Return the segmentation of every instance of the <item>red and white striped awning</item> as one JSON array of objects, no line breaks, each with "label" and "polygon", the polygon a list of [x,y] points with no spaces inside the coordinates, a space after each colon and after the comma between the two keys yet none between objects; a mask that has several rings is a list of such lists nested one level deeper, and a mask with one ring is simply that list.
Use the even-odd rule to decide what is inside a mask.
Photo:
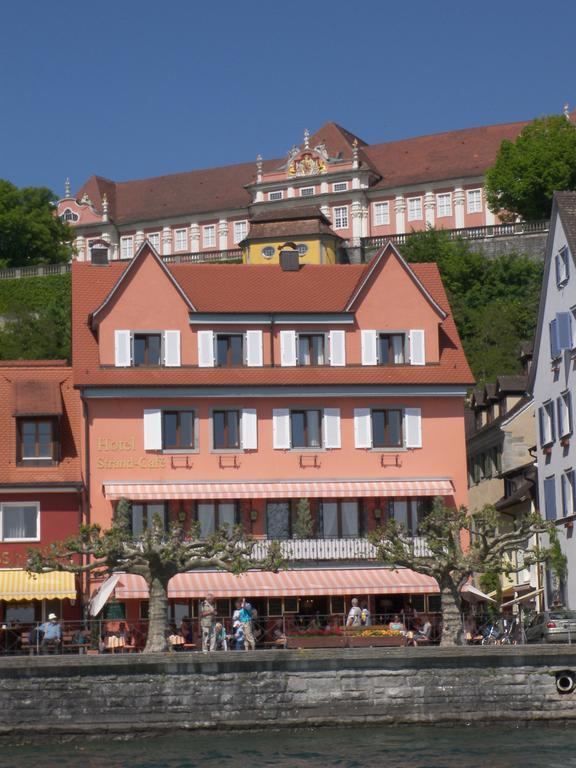
[{"label": "red and white striped awning", "polygon": [[146,482],[104,482],[105,497],[111,500],[117,500],[123,497],[133,501],[192,499],[241,499],[334,498],[404,496],[453,496],[454,490],[451,480],[447,478],[428,478],[393,480],[386,479],[364,480],[257,481],[247,482],[188,482],[178,483],[164,482],[160,483]]},{"label": "red and white striped awning", "polygon": [[[186,598],[202,598],[210,591],[216,598],[234,598],[243,595],[249,597],[296,597],[330,595],[416,594],[439,593],[438,583],[432,578],[404,568],[394,569],[390,568],[334,569],[294,569],[277,573],[250,571],[239,576],[227,572],[197,571],[176,575],[171,579],[168,589],[169,599]],[[148,599],[149,595],[145,580],[140,576],[122,573],[114,589],[117,600],[136,599]]]}]

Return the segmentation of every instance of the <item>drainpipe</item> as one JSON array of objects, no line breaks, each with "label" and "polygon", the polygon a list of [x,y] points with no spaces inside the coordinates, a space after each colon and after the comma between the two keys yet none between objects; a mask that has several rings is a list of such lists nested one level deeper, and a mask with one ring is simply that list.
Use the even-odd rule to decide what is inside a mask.
[{"label": "drainpipe", "polygon": [[[88,525],[90,524],[90,453],[89,430],[89,413],[88,402],[81,393],[83,416],[83,434],[85,458],[84,475],[84,491],[83,495],[84,499],[82,514],[83,522]],[[82,575],[83,606],[84,619],[88,618],[86,613],[89,600],[89,591],[88,587],[89,581],[89,573],[87,572]],[[86,565],[87,558],[81,564]],[[88,601],[83,598],[88,596]]]}]

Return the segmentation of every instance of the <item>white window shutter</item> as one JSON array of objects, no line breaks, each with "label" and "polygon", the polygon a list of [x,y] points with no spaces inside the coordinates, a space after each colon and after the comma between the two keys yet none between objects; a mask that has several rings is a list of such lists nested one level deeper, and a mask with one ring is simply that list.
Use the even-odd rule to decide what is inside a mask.
[{"label": "white window shutter", "polygon": [[115,330],[115,367],[129,367],[131,364],[131,332],[128,330]]},{"label": "white window shutter", "polygon": [[324,448],[341,448],[340,412],[340,409],[336,408],[325,408],[323,414],[323,428]]},{"label": "white window shutter", "polygon": [[290,442],[290,415],[288,409],[273,409],[273,445],[274,449],[288,449],[291,447]]},{"label": "white window shutter", "polygon": [[198,363],[199,367],[214,367],[214,335],[212,331],[206,330],[200,330],[197,332],[198,340]]},{"label": "white window shutter", "polygon": [[329,344],[330,348],[329,353],[331,366],[346,366],[345,334],[345,331],[341,330],[331,330],[329,336]]},{"label": "white window shutter", "polygon": [[377,335],[375,330],[362,330],[361,333],[362,361],[362,365],[377,365]]},{"label": "white window shutter", "polygon": [[164,332],[164,363],[166,367],[181,367],[180,335],[180,330],[168,330]]},{"label": "white window shutter", "polygon": [[409,334],[410,354],[410,365],[425,365],[425,330],[410,330]]},{"label": "white window shutter", "polygon": [[421,416],[421,408],[406,408],[404,412],[405,430],[405,445],[409,448],[422,448]]},{"label": "white window shutter", "polygon": [[160,409],[144,409],[144,446],[145,450],[158,450],[162,448],[162,415]]},{"label": "white window shutter", "polygon": [[281,366],[285,367],[296,366],[297,362],[296,349],[296,335],[295,331],[289,330],[282,330],[280,333],[281,355]]},{"label": "white window shutter", "polygon": [[367,408],[354,409],[354,421],[355,443],[356,448],[372,448],[372,434],[371,411]]},{"label": "white window shutter", "polygon": [[263,363],[263,334],[261,330],[248,330],[246,333],[246,358],[247,366],[252,367],[262,367]]},{"label": "white window shutter", "polygon": [[257,413],[256,409],[242,409],[242,416],[241,430],[242,440],[242,448],[246,450],[256,450],[258,446],[257,423]]}]

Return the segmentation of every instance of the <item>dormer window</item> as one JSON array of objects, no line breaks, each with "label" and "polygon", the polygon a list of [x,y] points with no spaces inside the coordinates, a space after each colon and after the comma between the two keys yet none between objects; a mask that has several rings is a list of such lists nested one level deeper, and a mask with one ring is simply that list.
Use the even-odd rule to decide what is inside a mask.
[{"label": "dormer window", "polygon": [[115,330],[115,367],[177,367],[181,366],[180,347],[180,331],[176,330],[158,331],[143,331]]},{"label": "dormer window", "polygon": [[318,366],[325,365],[325,334],[298,334],[298,364],[301,366]]},{"label": "dormer window", "polygon": [[395,331],[361,330],[361,345],[362,365],[399,365],[408,363],[412,365],[424,365],[426,361],[425,354],[425,330]]},{"label": "dormer window", "polygon": [[133,362],[134,366],[161,366],[161,357],[162,339],[161,334],[135,333],[133,340]]},{"label": "dormer window", "polygon": [[17,418],[17,462],[22,466],[34,466],[38,464],[52,463],[58,461],[57,419],[53,418]]},{"label": "dormer window", "polygon": [[381,365],[400,364],[405,364],[405,345],[406,339],[405,334],[401,333],[390,334],[381,332],[378,336],[378,350],[379,362]]},{"label": "dormer window", "polygon": [[216,367],[238,367],[244,365],[244,339],[243,334],[216,334]]}]

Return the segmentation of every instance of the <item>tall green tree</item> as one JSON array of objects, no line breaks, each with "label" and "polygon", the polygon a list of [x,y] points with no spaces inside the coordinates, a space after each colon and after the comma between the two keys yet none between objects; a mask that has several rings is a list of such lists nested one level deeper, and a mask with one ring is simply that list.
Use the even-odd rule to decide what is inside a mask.
[{"label": "tall green tree", "polygon": [[470,249],[469,243],[461,238],[453,240],[442,230],[431,229],[410,236],[400,250],[408,262],[437,262],[458,330],[471,368],[478,382],[493,379],[498,375],[519,372],[518,349],[521,341],[532,338],[536,327],[543,266],[541,262],[533,260],[522,254],[505,254],[489,259],[481,252]]},{"label": "tall green tree", "polygon": [[57,198],[49,189],[41,187],[18,188],[9,181],[0,179],[0,268],[28,266],[64,262],[70,259],[72,251],[73,232],[70,226],[57,217],[54,204]]},{"label": "tall green tree", "polygon": [[201,538],[199,524],[194,522],[187,531],[180,522],[173,522],[167,532],[159,515],[155,516],[150,527],[139,537],[133,536],[131,528],[131,502],[122,498],[118,503],[112,525],[105,531],[97,524],[81,526],[79,535],[51,545],[47,550],[31,549],[28,554],[28,570],[33,573],[56,571],[98,574],[104,576],[119,572],[143,576],[149,589],[149,624],[145,653],[167,651],[168,621],[168,585],[171,578],[177,574],[200,569],[213,568],[238,575],[249,569],[276,571],[282,565],[278,542],[270,542],[265,559],[253,558],[254,541],[244,535],[241,525],[231,528],[224,526],[205,538]]},{"label": "tall green tree", "polygon": [[[377,549],[378,557],[391,566],[404,567],[434,578],[440,587],[442,622],[441,646],[452,646],[462,644],[462,589],[475,574],[510,574],[536,563],[545,561],[550,555],[549,551],[527,543],[531,537],[549,532],[554,526],[544,521],[535,513],[514,519],[505,530],[500,529],[501,515],[490,505],[471,515],[465,509],[445,506],[442,499],[438,496],[434,501],[432,510],[421,523],[420,532],[425,544],[425,554],[414,550],[414,541],[401,526],[392,521],[368,536]],[[521,565],[514,565],[512,555],[520,549],[524,555]]]},{"label": "tall green tree", "polygon": [[534,120],[522,130],[515,141],[504,140],[497,155],[495,165],[486,172],[486,196],[489,207],[502,218],[509,219],[519,216],[526,220],[550,218],[553,191],[576,189],[576,126],[564,116],[549,116]]}]

